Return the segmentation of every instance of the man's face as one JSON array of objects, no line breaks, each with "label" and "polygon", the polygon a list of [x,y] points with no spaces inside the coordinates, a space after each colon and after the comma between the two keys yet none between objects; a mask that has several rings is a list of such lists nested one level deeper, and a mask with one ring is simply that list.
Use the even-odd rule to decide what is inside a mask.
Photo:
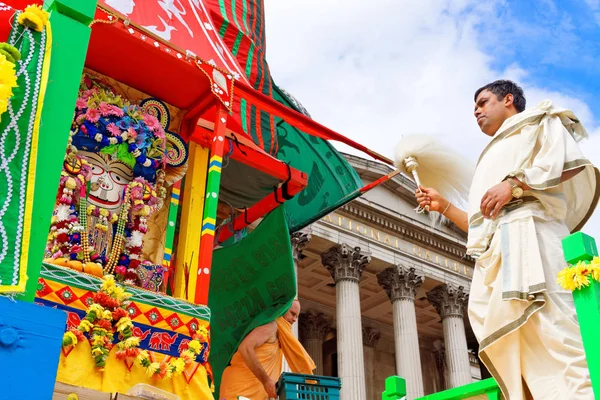
[{"label": "man's face", "polygon": [[489,136],[494,136],[504,121],[514,113],[510,111],[515,107],[511,107],[513,103],[513,95],[509,94],[503,99],[498,100],[497,96],[488,90],[483,90],[478,96],[475,104],[474,115],[482,132]]},{"label": "man's face", "polygon": [[297,320],[300,313],[300,304],[299,302],[295,300],[290,308],[286,313],[283,318],[291,324],[294,324]]}]

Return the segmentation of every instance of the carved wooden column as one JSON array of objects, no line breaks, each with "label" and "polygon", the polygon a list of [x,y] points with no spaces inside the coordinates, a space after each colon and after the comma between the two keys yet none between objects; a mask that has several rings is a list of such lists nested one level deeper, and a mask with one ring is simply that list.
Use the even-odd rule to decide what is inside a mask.
[{"label": "carved wooden column", "polygon": [[373,399],[377,398],[381,391],[381,388],[374,387],[374,377],[376,372],[375,357],[375,348],[381,336],[380,332],[378,329],[370,327],[364,327],[362,328],[365,369],[365,381],[367,397],[369,399]]},{"label": "carved wooden column", "polygon": [[362,327],[359,288],[359,282],[366,264],[370,261],[370,257],[361,252],[360,248],[341,244],[333,247],[322,255],[322,262],[332,276],[336,284],[336,308],[338,363],[339,376],[342,380],[341,399],[346,400],[366,400],[364,368],[364,352],[358,350],[362,348]]},{"label": "carved wooden column", "polygon": [[464,313],[466,309],[468,300],[468,295],[462,286],[457,287],[453,285],[448,284],[436,287],[426,294],[429,301],[435,308],[442,319],[445,345],[445,353],[447,373],[447,384],[448,388],[452,388],[471,383],[472,379],[471,377],[470,364],[465,331],[464,318]]},{"label": "carved wooden column", "polygon": [[402,266],[392,266],[378,274],[378,282],[384,289],[392,302],[394,323],[395,354],[397,374],[406,380],[407,390],[407,399],[411,400],[424,395],[422,374],[415,306],[415,296],[418,289],[424,281],[424,277],[415,273],[415,269]]},{"label": "carved wooden column", "polygon": [[303,343],[305,348],[315,363],[316,366],[315,375],[323,375],[323,343],[325,336],[329,331],[331,322],[325,317],[323,313],[317,313],[313,311],[308,311],[300,315],[299,323],[300,327],[300,334],[303,339]]}]

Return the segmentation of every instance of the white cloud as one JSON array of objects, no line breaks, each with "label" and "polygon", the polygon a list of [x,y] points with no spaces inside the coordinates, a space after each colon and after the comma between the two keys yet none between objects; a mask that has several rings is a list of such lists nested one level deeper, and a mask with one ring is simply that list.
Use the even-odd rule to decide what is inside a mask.
[{"label": "white cloud", "polygon": [[[393,157],[393,148],[403,134],[428,133],[465,155],[465,159],[474,162],[489,139],[479,131],[473,116],[473,93],[480,86],[496,78],[507,77],[522,82],[530,106],[547,97],[563,107],[572,108],[590,131],[599,131],[584,147],[589,157],[600,154],[600,130],[591,110],[584,102],[571,96],[528,85],[528,72],[515,63],[502,72],[492,69],[493,56],[482,51],[488,38],[478,34],[477,26],[490,20],[498,21],[495,5],[505,4],[499,0],[494,2],[427,0],[413,1],[379,0],[368,6],[357,0],[265,0],[267,36],[267,56],[272,74],[276,82],[299,99],[317,121],[389,157]],[[595,228],[588,225],[586,231],[600,238],[600,217],[597,212]],[[335,146],[347,152],[347,146]],[[600,165],[600,155],[594,160]]]}]

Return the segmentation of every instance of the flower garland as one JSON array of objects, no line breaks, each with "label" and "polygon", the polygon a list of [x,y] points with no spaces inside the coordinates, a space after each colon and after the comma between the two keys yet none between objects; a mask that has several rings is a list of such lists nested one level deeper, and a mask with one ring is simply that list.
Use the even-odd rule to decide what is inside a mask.
[{"label": "flower garland", "polygon": [[579,261],[576,265],[567,267],[559,272],[557,281],[563,289],[573,291],[577,289],[581,289],[590,285],[592,279],[600,282],[600,257],[594,257],[591,262]]},{"label": "flower garland", "polygon": [[[210,350],[209,339],[209,330],[205,327],[200,327],[192,336],[192,340],[185,346],[182,349],[178,358],[172,360],[167,363],[152,362],[150,358],[149,352],[144,350],[139,353],[137,360],[140,365],[145,368],[148,376],[161,379],[165,377],[169,379],[185,371],[193,362],[197,362],[206,367],[209,377],[213,382],[212,370],[208,363],[208,359]],[[210,387],[214,389],[213,383]]]},{"label": "flower garland", "polygon": [[11,46],[5,43],[0,43],[0,117],[8,108],[8,103],[13,94],[13,89],[17,87],[17,79],[16,75],[15,64],[20,58],[20,54],[18,50]]},{"label": "flower garland", "polygon": [[20,14],[17,20],[19,24],[36,31],[40,33],[49,21],[49,14],[47,11],[43,10],[41,6],[37,5],[30,5]]},{"label": "flower garland", "polygon": [[135,175],[142,176],[153,183],[156,179],[156,171],[165,166],[166,160],[165,155],[166,137],[163,127],[156,117],[142,112],[139,106],[131,104],[108,89],[93,86],[82,91],[76,103],[76,110],[72,128],[74,143],[77,148],[84,148],[89,151],[116,154],[119,159],[134,170]]},{"label": "flower garland", "polygon": [[93,298],[93,303],[89,307],[85,317],[76,329],[71,329],[63,335],[63,347],[74,346],[88,336],[92,347],[91,352],[96,368],[103,370],[110,351],[114,347],[113,343],[115,332],[118,336],[119,340],[116,345],[117,349],[116,355],[118,359],[138,356],[140,339],[133,335],[133,326],[126,309],[130,302],[126,299],[132,296],[115,283],[114,277],[107,275],[100,289]]}]

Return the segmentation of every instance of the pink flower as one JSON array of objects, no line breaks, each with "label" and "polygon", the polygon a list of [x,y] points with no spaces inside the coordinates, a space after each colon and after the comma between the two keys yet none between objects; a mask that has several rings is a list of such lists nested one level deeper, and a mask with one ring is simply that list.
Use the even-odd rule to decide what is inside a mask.
[{"label": "pink flower", "polygon": [[76,108],[80,110],[86,108],[87,108],[87,100],[86,100],[83,98],[78,98],[77,102],[76,103]]},{"label": "pink flower", "polygon": [[111,123],[107,125],[107,129],[110,134],[115,137],[120,135],[121,134],[121,130],[113,123]]},{"label": "pink flower", "polygon": [[123,275],[122,276],[126,274],[127,270],[125,266],[120,265],[115,268],[115,272],[119,275]]},{"label": "pink flower", "polygon": [[91,108],[87,110],[86,117],[87,120],[94,123],[98,122],[101,116],[100,112],[96,109]]},{"label": "pink flower", "polygon": [[137,137],[137,133],[133,127],[129,127],[127,131],[128,135],[130,139],[135,139]]},{"label": "pink flower", "polygon": [[102,116],[106,117],[107,116],[112,112],[112,107],[108,104],[105,102],[101,102],[98,107],[98,109]]},{"label": "pink flower", "polygon": [[156,131],[161,126],[158,120],[155,116],[148,114],[144,114],[143,119],[143,121],[148,128],[148,129]]},{"label": "pink flower", "polygon": [[111,114],[114,115],[118,117],[123,117],[124,113],[122,109],[120,107],[113,105],[109,105],[111,109]]}]

